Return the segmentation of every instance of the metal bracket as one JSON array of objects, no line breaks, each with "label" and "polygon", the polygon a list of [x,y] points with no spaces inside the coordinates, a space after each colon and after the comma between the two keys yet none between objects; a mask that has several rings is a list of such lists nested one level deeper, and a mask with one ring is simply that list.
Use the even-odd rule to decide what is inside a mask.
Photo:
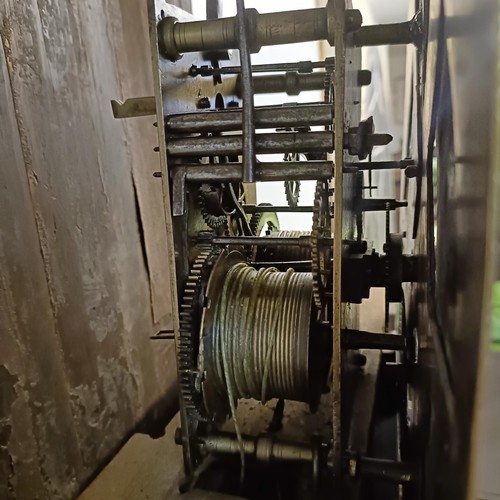
[{"label": "metal bracket", "polygon": [[156,111],[155,96],[148,96],[146,97],[139,97],[127,99],[123,102],[115,100],[111,100],[111,104],[114,118],[117,119],[137,117],[144,116],[155,115]]},{"label": "metal bracket", "polygon": [[184,215],[186,210],[185,205],[186,181],[187,170],[186,167],[179,166],[172,169],[172,212],[173,216],[179,216]]}]

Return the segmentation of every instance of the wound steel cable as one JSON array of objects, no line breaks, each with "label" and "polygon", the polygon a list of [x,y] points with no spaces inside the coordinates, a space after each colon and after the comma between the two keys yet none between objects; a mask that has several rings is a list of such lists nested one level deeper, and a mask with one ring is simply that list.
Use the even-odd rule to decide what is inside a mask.
[{"label": "wound steel cable", "polygon": [[213,382],[219,392],[228,395],[230,409],[240,450],[241,470],[240,481],[244,478],[245,460],[241,430],[236,415],[236,406],[238,398],[256,398],[265,403],[268,398],[273,398],[309,401],[309,334],[312,298],[312,277],[310,273],[298,273],[291,269],[281,272],[274,268],[262,268],[258,271],[245,263],[240,262],[229,269],[225,277],[222,289],[216,301],[209,346],[210,371],[214,376]]},{"label": "wound steel cable", "polygon": [[229,269],[215,307],[209,358],[213,364],[214,382],[220,393],[231,392],[231,399],[254,398],[263,402],[272,397],[304,401],[309,399],[308,355],[312,289],[312,278],[310,273],[299,273],[292,270],[281,272],[274,268],[262,268],[257,270],[244,263],[239,263]]}]

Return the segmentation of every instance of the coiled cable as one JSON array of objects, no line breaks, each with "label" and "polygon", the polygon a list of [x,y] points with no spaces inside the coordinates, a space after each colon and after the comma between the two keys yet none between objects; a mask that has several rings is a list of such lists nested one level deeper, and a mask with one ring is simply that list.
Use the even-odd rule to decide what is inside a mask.
[{"label": "coiled cable", "polygon": [[241,480],[244,476],[245,461],[242,436],[236,415],[236,406],[238,398],[255,398],[264,403],[270,398],[288,399],[306,401],[309,397],[309,338],[312,298],[312,275],[308,273],[298,273],[291,269],[281,272],[274,268],[262,268],[257,270],[245,263],[241,262],[232,266],[227,273],[215,306],[214,320],[212,325],[209,361],[212,365],[209,371],[215,375],[213,382],[221,394],[227,394],[237,437],[240,446]]},{"label": "coiled cable", "polygon": [[274,268],[262,268],[258,271],[244,263],[238,263],[229,269],[216,305],[211,341],[211,360],[216,380],[214,381],[220,392],[227,392],[234,401],[240,398],[255,398],[265,403],[269,398],[278,398],[307,401],[309,396],[308,358],[309,350],[309,337],[312,291],[312,279],[310,273],[298,273],[290,269],[283,273]]}]

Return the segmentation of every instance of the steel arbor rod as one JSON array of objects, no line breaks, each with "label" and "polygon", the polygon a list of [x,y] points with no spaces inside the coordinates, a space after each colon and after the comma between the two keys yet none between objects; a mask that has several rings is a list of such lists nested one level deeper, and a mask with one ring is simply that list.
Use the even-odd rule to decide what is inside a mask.
[{"label": "steel arbor rod", "polygon": [[[254,111],[254,118],[255,128],[277,128],[325,125],[330,125],[333,121],[333,106],[326,104],[307,104],[309,105],[257,107]],[[235,131],[242,130],[244,112],[240,109],[230,109],[219,111],[210,111],[170,115],[166,117],[165,124],[168,132],[172,134]]]},{"label": "steel arbor rod", "polygon": [[[263,134],[255,134],[255,153],[260,154],[265,154],[291,152],[303,153],[318,152],[332,152],[334,145],[334,134],[330,132],[319,131],[303,133],[288,132]],[[239,135],[226,135],[228,136],[214,137],[170,138],[167,144],[167,151],[169,155],[182,157],[205,156],[225,156],[242,154],[244,146],[243,136]]]}]

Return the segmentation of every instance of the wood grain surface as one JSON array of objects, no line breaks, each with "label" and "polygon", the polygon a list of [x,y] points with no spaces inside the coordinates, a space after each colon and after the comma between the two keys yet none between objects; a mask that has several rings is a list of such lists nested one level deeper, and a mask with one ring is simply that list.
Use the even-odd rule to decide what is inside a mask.
[{"label": "wood grain surface", "polygon": [[151,117],[114,121],[109,100],[153,94],[146,3],[130,0],[28,0],[21,2],[6,0],[0,4],[0,250],[0,498],[71,498],[83,488],[135,429],[159,420],[175,405],[175,365],[172,345],[167,341],[151,341],[149,336],[172,324],[161,187],[152,174],[158,167],[156,136]]}]

